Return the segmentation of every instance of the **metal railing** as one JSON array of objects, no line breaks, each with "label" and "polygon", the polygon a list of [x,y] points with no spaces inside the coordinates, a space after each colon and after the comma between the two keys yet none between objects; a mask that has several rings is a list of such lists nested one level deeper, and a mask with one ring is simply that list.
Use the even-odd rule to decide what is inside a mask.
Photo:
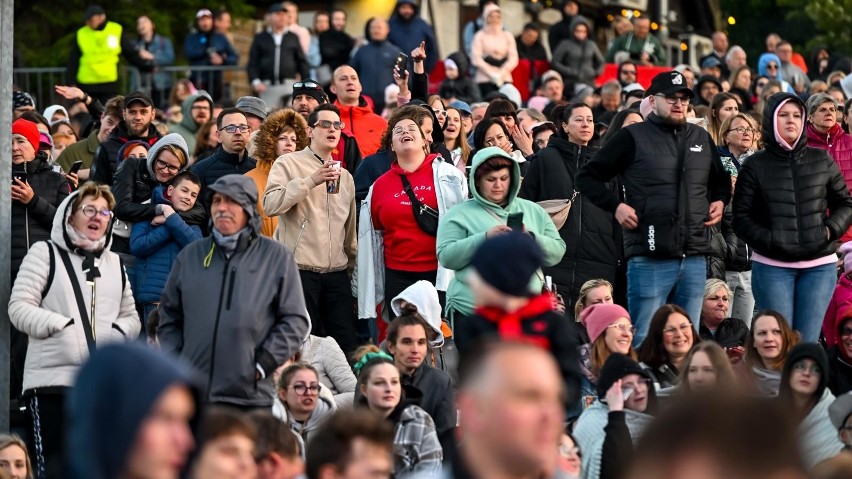
[{"label": "metal railing", "polygon": [[[153,72],[140,72],[137,68],[121,65],[119,68],[118,93],[127,93],[134,90],[143,90],[156,97],[155,90],[160,90],[165,96],[166,101],[173,85],[182,79],[191,78],[197,88],[209,89],[215,100],[221,97],[236,98],[250,92],[245,66],[177,66],[159,67]],[[66,69],[62,67],[36,67],[32,68],[14,68],[13,73],[14,85],[34,96],[39,111],[51,104],[63,104],[67,101],[54,91],[54,85],[66,85]]]}]

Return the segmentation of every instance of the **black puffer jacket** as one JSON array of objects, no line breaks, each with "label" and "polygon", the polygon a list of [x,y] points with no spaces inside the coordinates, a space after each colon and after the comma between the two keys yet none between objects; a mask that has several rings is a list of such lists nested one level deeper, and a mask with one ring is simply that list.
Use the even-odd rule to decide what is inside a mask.
[{"label": "black puffer jacket", "polygon": [[70,187],[65,177],[53,171],[40,153],[33,161],[12,166],[13,173],[27,173],[27,182],[36,194],[27,205],[12,200],[11,227],[11,262],[12,278],[16,277],[19,268],[30,247],[36,242],[50,239],[53,219],[58,206],[70,194]]},{"label": "black puffer jacket", "polygon": [[[621,256],[620,229],[612,214],[596,206],[580,194],[573,204],[566,223],[558,232],[568,247],[560,263],[553,267],[545,269],[545,274],[550,275],[568,305],[574,305],[580,288],[585,281],[596,278],[601,278],[615,282],[616,269]],[[531,162],[518,196],[535,202],[553,199],[570,199],[575,189],[575,179],[581,167],[599,150],[593,146],[582,147],[554,134],[549,141],[547,147],[539,151],[536,160]],[[616,180],[606,183],[613,193],[617,194]]]},{"label": "black puffer jacket", "polygon": [[725,256],[725,271],[740,272],[750,271],[752,267],[751,260],[752,250],[745,241],[736,236],[732,224],[733,217],[732,210],[732,206],[728,205],[725,209],[721,225],[722,232],[727,246]]},{"label": "black puffer jacket", "polygon": [[[121,163],[115,175],[115,181],[112,190],[116,200],[115,213],[117,219],[130,223],[152,220],[157,215],[155,204],[151,203],[153,189],[160,185],[150,171],[148,162],[153,160],[153,156],[149,159],[143,158],[129,158]],[[188,224],[205,225],[207,216],[201,202],[196,202],[194,208],[180,214]]]},{"label": "black puffer jacket", "polygon": [[101,143],[95,155],[91,170],[91,175],[90,180],[111,186],[114,180],[114,176],[118,167],[118,153],[122,146],[132,140],[140,140],[152,146],[162,137],[154,125],[150,125],[145,136],[134,136],[129,133],[124,122],[122,120],[111,133],[105,142]]},{"label": "black puffer jacket", "polygon": [[834,240],[839,239],[852,222],[852,200],[839,168],[826,151],[806,146],[806,134],[802,134],[791,152],[784,149],[775,140],[775,113],[784,101],[794,102],[804,111],[804,103],[793,94],[774,94],[767,103],[764,113],[762,133],[766,149],[752,155],[739,172],[733,206],[733,225],[735,233],[744,240],[758,253],[768,258],[788,262],[813,260],[835,253]]}]

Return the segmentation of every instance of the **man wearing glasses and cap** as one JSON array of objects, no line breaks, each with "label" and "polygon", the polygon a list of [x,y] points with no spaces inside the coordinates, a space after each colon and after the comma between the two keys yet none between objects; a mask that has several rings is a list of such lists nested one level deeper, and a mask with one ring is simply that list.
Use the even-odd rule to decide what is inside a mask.
[{"label": "man wearing glasses and cap", "polygon": [[124,33],[121,25],[107,20],[105,9],[98,5],[89,5],[85,11],[84,16],[85,25],[78,30],[69,52],[66,73],[66,85],[74,85],[79,87],[89,95],[105,104],[111,98],[120,92],[118,81],[118,70],[119,56],[123,55],[132,65],[143,71],[150,71],[151,65],[140,57],[130,37]]},{"label": "man wearing glasses and cap", "polygon": [[[187,36],[184,45],[184,55],[191,66],[213,66],[234,65],[238,64],[239,56],[229,41],[226,36],[213,30],[213,14],[209,9],[203,8],[196,13],[197,30]],[[207,90],[215,102],[224,95],[223,79],[221,71],[197,71],[193,70],[190,79],[197,88]]]},{"label": "man wearing glasses and cap", "polygon": [[253,89],[266,104],[274,109],[282,106],[282,99],[292,94],[292,84],[297,79],[303,79],[309,77],[309,65],[300,44],[298,36],[287,28],[288,14],[281,3],[274,3],[269,9],[269,26],[266,30],[256,34],[251,46],[247,68],[248,74],[251,80]]},{"label": "man wearing glasses and cap", "polygon": [[[328,103],[328,97],[318,82],[312,79],[308,79],[294,83],[291,100],[291,108],[303,116],[306,121],[317,106]],[[339,143],[332,153],[332,159],[341,162],[341,166],[354,175],[356,170],[362,159],[358,143],[354,136],[341,132]]]},{"label": "man wearing glasses and cap", "polygon": [[[687,311],[697,330],[706,278],[706,255],[710,253],[709,227],[719,223],[725,206],[731,196],[730,178],[720,159],[716,147],[706,130],[686,122],[687,107],[694,95],[681,72],[671,71],[657,74],[647,92],[653,111],[645,122],[624,127],[581,169],[576,181],[579,192],[600,208],[613,214],[623,229],[624,250],[627,258],[628,305],[631,316],[636,319],[637,332],[634,337],[634,346],[638,346],[647,335],[650,319],[658,308],[668,302],[677,304]],[[624,187],[624,201],[606,185],[618,175]]]}]

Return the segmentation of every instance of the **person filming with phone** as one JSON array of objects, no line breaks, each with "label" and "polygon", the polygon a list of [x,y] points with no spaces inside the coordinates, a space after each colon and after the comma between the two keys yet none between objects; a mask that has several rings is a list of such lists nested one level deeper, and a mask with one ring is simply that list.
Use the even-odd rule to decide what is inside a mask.
[{"label": "person filming with phone", "polygon": [[[471,261],[476,250],[485,240],[515,231],[527,232],[542,250],[542,266],[552,266],[558,263],[564,254],[566,247],[553,222],[543,208],[530,201],[517,197],[521,182],[520,167],[515,159],[498,146],[482,148],[474,155],[468,180],[473,199],[455,206],[440,218],[437,236],[437,252],[439,265],[455,272],[447,291],[446,313],[452,324],[461,325],[474,313],[474,297],[470,283]],[[530,281],[530,291],[541,292],[544,286],[544,277],[538,272]]]}]

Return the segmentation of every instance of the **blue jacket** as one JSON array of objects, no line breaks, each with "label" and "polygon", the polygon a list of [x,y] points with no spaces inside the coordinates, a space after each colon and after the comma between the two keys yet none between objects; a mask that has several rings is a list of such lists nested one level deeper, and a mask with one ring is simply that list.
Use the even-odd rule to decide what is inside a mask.
[{"label": "blue jacket", "polygon": [[[130,241],[130,252],[137,258],[136,267],[136,288],[135,295],[137,302],[143,303],[159,301],[176,257],[183,247],[194,241],[202,238],[202,233],[199,226],[186,224],[179,214],[173,214],[167,218],[165,224],[154,226],[148,221],[133,223]],[[164,186],[157,186],[152,193],[152,204],[171,204],[164,197]]]},{"label": "blue jacket", "polygon": [[[394,13],[389,21],[390,31],[387,40],[399,47],[406,55],[419,46],[422,41],[426,41],[426,57],[424,65],[427,74],[431,72],[439,59],[434,31],[430,25],[419,16],[419,6],[412,0],[398,0]],[[399,15],[399,6],[406,3],[412,5],[416,11],[414,15],[408,22]]]},{"label": "blue jacket", "polygon": [[[131,83],[131,91],[139,89],[148,86],[146,77],[153,75],[153,82],[151,86],[157,89],[163,90],[171,88],[173,82],[170,72],[157,72],[155,68],[160,67],[171,66],[175,64],[175,53],[171,39],[155,33],[150,43],[147,47],[147,51],[154,55],[154,60],[149,62],[155,69],[155,73],[141,73],[137,70],[132,70]],[[144,42],[141,38],[136,41],[135,45],[139,48],[146,46]],[[162,105],[154,105],[159,107]]]},{"label": "blue jacket", "polygon": [[402,50],[397,46],[389,41],[376,42],[371,40],[367,45],[360,47],[355,53],[351,62],[351,66],[358,74],[361,82],[363,94],[370,97],[375,105],[384,106],[384,92],[387,85],[394,84],[393,69],[397,56]]},{"label": "blue jacket", "polygon": [[237,65],[239,56],[225,35],[214,32],[203,33],[205,32],[195,31],[186,37],[184,45],[184,55],[192,66],[210,66],[208,50],[210,47],[223,57],[223,65]]}]

